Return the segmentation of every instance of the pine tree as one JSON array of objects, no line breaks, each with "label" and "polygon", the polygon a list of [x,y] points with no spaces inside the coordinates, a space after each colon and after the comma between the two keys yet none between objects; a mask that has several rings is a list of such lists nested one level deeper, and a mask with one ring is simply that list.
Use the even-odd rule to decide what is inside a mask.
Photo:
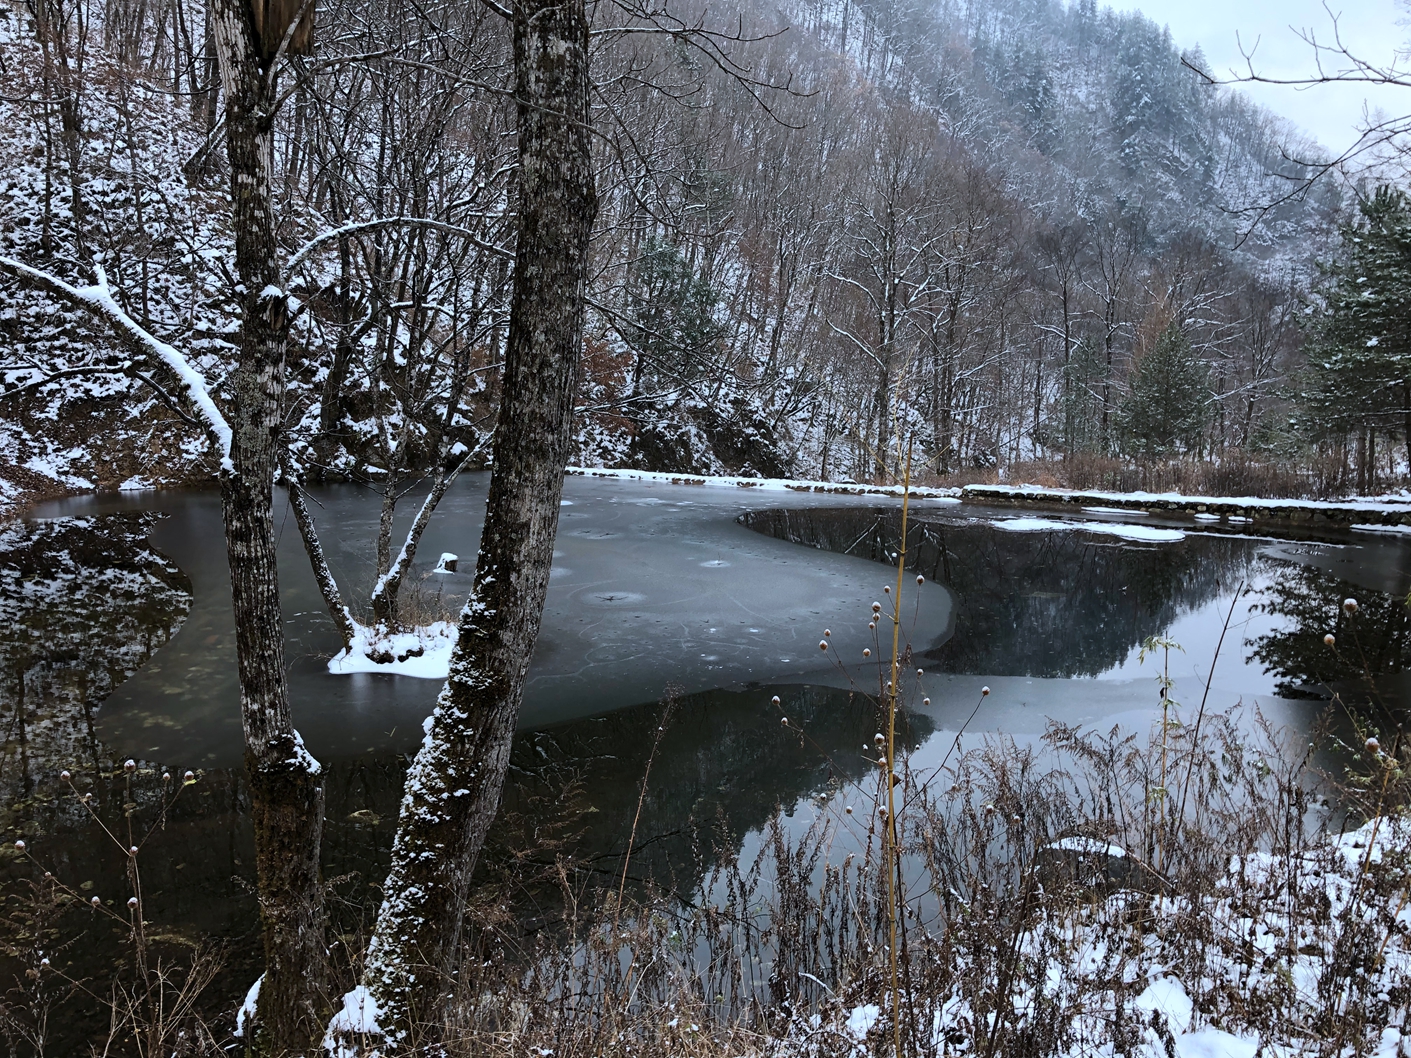
[{"label": "pine tree", "polygon": [[1313,326],[1308,369],[1298,396],[1311,437],[1359,435],[1364,446],[1370,433],[1401,434],[1411,446],[1411,198],[1398,189],[1383,185],[1360,206],[1361,219],[1343,228],[1341,258],[1326,267],[1325,312]]},{"label": "pine tree", "polygon": [[695,270],[678,248],[654,237],[648,241],[632,269],[632,287],[628,298],[632,315],[641,331],[632,336],[637,349],[637,366],[634,372],[634,394],[639,389],[642,376],[648,374],[664,378],[668,383],[693,382],[704,376],[718,357],[714,354],[725,333],[715,317],[719,295]]},{"label": "pine tree", "polygon": [[1117,427],[1125,449],[1131,454],[1148,458],[1192,451],[1198,447],[1206,423],[1211,395],[1208,368],[1193,351],[1190,342],[1173,322],[1161,335],[1151,349],[1137,360],[1131,377],[1129,393],[1119,409]]}]

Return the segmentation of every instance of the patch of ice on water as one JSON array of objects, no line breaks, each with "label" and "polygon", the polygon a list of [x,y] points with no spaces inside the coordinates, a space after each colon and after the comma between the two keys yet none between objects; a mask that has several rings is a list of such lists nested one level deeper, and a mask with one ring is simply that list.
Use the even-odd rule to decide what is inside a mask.
[{"label": "patch of ice on water", "polygon": [[1081,531],[1145,542],[1175,542],[1184,539],[1185,533],[1181,530],[1091,521],[1077,522],[1031,517],[1020,517],[995,521],[993,525],[998,529],[1011,532],[1070,531]]},{"label": "patch of ice on water", "polygon": [[1149,512],[1131,509],[1100,506],[1085,506],[1081,508],[1084,512],[1108,515],[1129,516],[1139,516],[1144,517],[1148,516]]}]

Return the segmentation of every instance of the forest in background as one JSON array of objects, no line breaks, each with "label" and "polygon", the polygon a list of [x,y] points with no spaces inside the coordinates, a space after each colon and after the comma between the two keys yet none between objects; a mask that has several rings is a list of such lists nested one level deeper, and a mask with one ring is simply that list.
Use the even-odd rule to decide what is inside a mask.
[{"label": "forest in background", "polygon": [[[1154,22],[1078,0],[830,1],[650,9],[599,6],[592,35],[594,153],[599,199],[573,461],[586,465],[849,480],[894,479],[898,433],[931,477],[959,482],[1019,475],[1051,483],[1327,495],[1385,488],[1405,473],[1411,400],[1394,319],[1409,228],[1397,193],[1307,180],[1319,148],[1237,92],[1202,81],[1200,53],[1182,54]],[[517,192],[508,30],[481,6],[321,3],[314,53],[293,59],[275,129],[279,231],[296,299],[283,430],[306,475],[392,486],[488,452],[507,330]],[[38,0],[0,5],[0,136],[11,164],[0,181],[0,249],[79,284],[101,263],[117,300],[135,321],[194,358],[207,379],[227,373],[239,324],[214,44],[201,5],[162,0]],[[7,491],[150,485],[207,477],[212,469],[166,378],[136,368],[101,326],[1,275],[0,471]],[[1380,230],[1388,326],[1367,316],[1353,230]]]}]

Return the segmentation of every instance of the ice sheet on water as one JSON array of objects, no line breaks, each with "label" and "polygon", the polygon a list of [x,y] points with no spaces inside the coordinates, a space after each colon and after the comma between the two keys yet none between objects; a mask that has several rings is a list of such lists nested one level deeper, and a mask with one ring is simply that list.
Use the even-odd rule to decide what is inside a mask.
[{"label": "ice sheet on water", "polygon": [[[895,574],[876,562],[787,543],[750,530],[735,521],[746,506],[829,507],[878,505],[878,497],[705,488],[649,482],[568,478],[542,630],[529,670],[521,724],[535,727],[660,699],[670,685],[686,692],[770,682],[840,682],[833,659],[842,659],[861,684],[876,686],[878,650],[867,627],[872,603]],[[217,495],[161,493],[134,496],[128,501],[167,509],[153,539],[192,578],[196,599],[182,632],[103,706],[104,738],[154,757],[212,766],[238,762],[241,742],[226,560]],[[281,586],[295,721],[314,755],[324,759],[401,744],[414,737],[438,692],[449,636],[391,670],[430,678],[405,680],[362,658],[344,659],[350,675],[331,676],[327,661],[341,650],[291,520],[279,509]],[[421,611],[455,617],[471,581],[487,484],[485,475],[465,475],[443,503],[420,546],[422,555],[462,555],[460,573],[427,577],[435,562],[418,563],[406,586],[421,593]],[[330,564],[350,593],[364,592],[372,580],[370,550],[376,538],[378,507],[366,492],[349,488],[314,489],[321,507],[317,516]],[[951,596],[932,581],[918,588],[908,581],[903,607],[904,635],[920,652],[950,633]],[[818,647],[824,628],[832,631],[827,652]],[[409,499],[399,533],[417,508]],[[863,647],[871,645],[874,654],[864,669]]]}]

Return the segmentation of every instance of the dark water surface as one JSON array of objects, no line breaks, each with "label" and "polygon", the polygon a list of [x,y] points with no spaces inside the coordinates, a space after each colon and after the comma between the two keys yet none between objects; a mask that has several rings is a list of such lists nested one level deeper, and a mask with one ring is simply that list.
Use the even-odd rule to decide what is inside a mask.
[{"label": "dark water surface", "polygon": [[[813,794],[861,782],[869,766],[862,751],[876,727],[882,644],[867,627],[871,603],[895,577],[899,513],[872,500],[570,478],[541,642],[535,655],[505,806],[482,872],[513,882],[532,873],[534,858],[565,850],[610,876],[619,866],[669,692],[674,703],[655,753],[631,872],[694,893],[714,843],[739,848],[781,805],[807,819]],[[247,795],[242,774],[228,583],[218,500],[210,493],[163,493],[52,504],[0,533],[0,783],[5,841],[25,837],[29,854],[0,851],[0,889],[7,901],[0,974],[20,982],[40,950],[75,973],[102,979],[120,959],[122,928],[73,903],[44,910],[42,873],[123,910],[126,858],[58,776],[64,768],[120,842],[154,828],[141,853],[146,918],[172,952],[215,937],[228,944],[227,969],[211,991],[213,1009],[227,1009],[259,971]],[[1144,638],[1167,633],[1184,647],[1169,656],[1178,700],[1194,705],[1210,677],[1212,708],[1257,707],[1277,723],[1307,728],[1331,686],[1365,698],[1364,664],[1386,704],[1401,702],[1411,551],[1400,539],[1344,534],[1321,541],[1275,540],[1185,528],[1179,540],[1135,541],[1070,528],[1012,532],[1013,515],[925,502],[914,507],[902,611],[909,654],[907,742],[917,767],[937,764],[988,684],[993,690],[970,730],[1035,738],[1049,717],[1092,726],[1144,729],[1158,713],[1154,660],[1137,660]],[[280,561],[296,724],[328,770],[325,866],[341,892],[338,928],[355,934],[375,903],[390,844],[405,762],[441,682],[388,675],[330,676],[326,662],[338,646],[292,525],[281,517]],[[471,578],[428,573],[443,550],[473,563],[486,483],[481,476],[449,496],[424,540],[416,581],[422,613],[454,613]],[[318,519],[335,570],[353,598],[366,594],[378,504],[366,491],[321,489]],[[167,811],[163,768],[200,774]],[[75,1041],[101,1029],[100,1009],[68,1013]],[[1354,595],[1361,605],[1355,627],[1348,625],[1340,603]],[[1331,653],[1320,641],[1332,629],[1345,649]],[[833,649],[817,650],[824,627]]]}]

